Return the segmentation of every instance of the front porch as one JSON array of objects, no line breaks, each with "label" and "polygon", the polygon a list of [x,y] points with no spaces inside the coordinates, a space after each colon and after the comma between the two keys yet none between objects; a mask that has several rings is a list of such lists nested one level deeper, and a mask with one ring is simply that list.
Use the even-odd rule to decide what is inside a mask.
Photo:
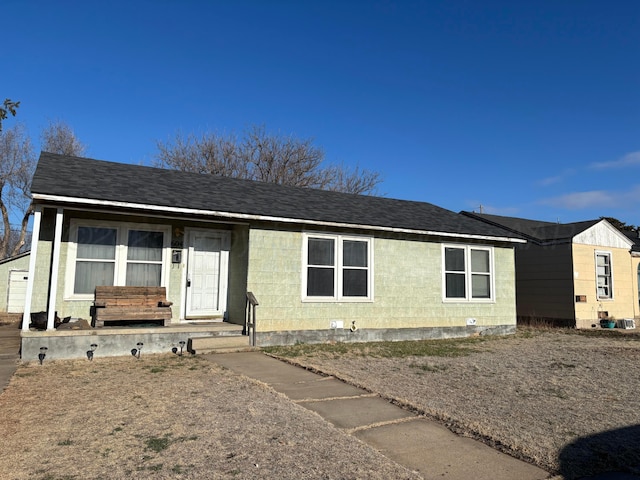
[{"label": "front porch", "polygon": [[64,359],[89,358],[93,347],[93,358],[130,355],[138,355],[165,353],[202,353],[218,351],[238,351],[251,349],[250,336],[243,334],[244,326],[223,322],[215,322],[204,324],[173,324],[166,326],[132,327],[108,327],[85,330],[53,330],[41,331],[32,329],[21,332],[21,358],[23,362],[39,361],[39,355],[44,354],[44,361]]}]

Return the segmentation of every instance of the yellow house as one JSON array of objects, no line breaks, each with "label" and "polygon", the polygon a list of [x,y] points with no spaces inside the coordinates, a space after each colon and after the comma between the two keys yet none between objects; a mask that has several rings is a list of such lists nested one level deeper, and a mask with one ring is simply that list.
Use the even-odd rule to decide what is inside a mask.
[{"label": "yellow house", "polygon": [[577,328],[600,328],[602,319],[613,319],[622,327],[621,319],[637,320],[640,314],[638,287],[640,252],[637,241],[621,232],[604,219],[564,224],[493,215],[464,212],[467,216],[504,228],[527,239],[527,243],[516,248],[516,294],[518,320],[524,322],[549,321],[558,325],[573,326]]},{"label": "yellow house", "polygon": [[[305,342],[354,342],[515,333],[516,324],[514,247],[525,241],[502,229],[428,203],[348,194],[42,153],[31,185],[35,214],[23,329],[23,354],[37,357],[38,348],[47,348],[47,358],[82,356],[97,335],[113,334],[97,346],[99,354],[122,355],[141,342],[146,352],[176,349],[176,342],[189,342],[206,327],[209,335],[216,323],[251,331],[256,346]],[[171,305],[171,319],[157,328],[135,331],[137,341],[125,336],[136,330],[122,324],[81,333],[56,330],[56,315],[62,319],[90,319],[96,286],[147,286],[163,288]],[[31,312],[41,312],[47,319],[45,332],[34,332],[29,323]],[[247,319],[249,314],[256,315],[255,329]]]}]

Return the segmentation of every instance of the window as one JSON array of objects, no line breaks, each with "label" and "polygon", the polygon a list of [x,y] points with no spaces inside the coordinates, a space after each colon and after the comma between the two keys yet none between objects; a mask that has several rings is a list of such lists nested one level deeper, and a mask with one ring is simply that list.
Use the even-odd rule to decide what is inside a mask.
[{"label": "window", "polygon": [[80,222],[72,220],[71,227],[69,255],[67,273],[67,297],[88,298],[93,295],[96,285],[163,286],[165,259],[170,233],[169,227],[152,225],[96,223],[88,221]]},{"label": "window", "polygon": [[443,250],[443,283],[444,299],[451,301],[493,301],[493,270],[492,249],[488,247],[454,246],[444,245]]},{"label": "window", "polygon": [[304,270],[303,279],[303,298],[317,300],[346,300],[350,301],[371,300],[372,296],[371,275],[371,238],[350,237],[335,235],[317,235],[305,234],[304,238],[303,257]]},{"label": "window", "polygon": [[612,281],[611,258],[611,254],[607,252],[596,252],[596,276],[597,298],[600,299],[612,299]]},{"label": "window", "polygon": [[84,294],[94,292],[96,285],[113,285],[115,269],[116,247],[117,230],[109,228],[87,227],[78,227],[77,236],[77,249],[74,288],[74,293]]},{"label": "window", "polygon": [[161,286],[163,242],[163,233],[161,232],[138,230],[129,230],[128,234],[127,253],[126,285],[135,286]]}]

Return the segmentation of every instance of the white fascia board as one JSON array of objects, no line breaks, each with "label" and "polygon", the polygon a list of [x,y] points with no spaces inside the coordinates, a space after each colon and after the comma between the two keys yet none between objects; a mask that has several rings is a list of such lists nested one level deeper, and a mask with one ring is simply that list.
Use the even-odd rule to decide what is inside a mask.
[{"label": "white fascia board", "polygon": [[140,210],[178,214],[212,216],[233,219],[312,225],[339,228],[354,228],[389,232],[425,235],[487,241],[514,243],[526,243],[526,241],[518,238],[453,233],[380,226],[311,220],[250,214],[235,213],[211,210],[193,209],[177,207],[142,204],[114,201],[33,193],[32,196],[34,200],[56,203],[66,203]]}]

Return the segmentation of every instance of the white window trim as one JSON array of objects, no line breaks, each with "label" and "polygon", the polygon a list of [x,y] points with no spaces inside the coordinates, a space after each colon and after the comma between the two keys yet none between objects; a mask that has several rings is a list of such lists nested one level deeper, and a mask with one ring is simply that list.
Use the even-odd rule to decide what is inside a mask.
[{"label": "white window trim", "polygon": [[[441,255],[442,299],[444,303],[495,303],[496,292],[495,289],[495,280],[494,247],[490,246],[453,244],[442,244],[441,251]],[[448,298],[446,295],[446,276],[445,257],[447,248],[463,249],[465,252],[465,268],[464,272],[465,278],[465,298]],[[489,298],[472,298],[472,282],[471,259],[470,250],[481,250],[489,252],[490,278],[490,288],[491,290]]]},{"label": "white window trim", "polygon": [[[614,280],[613,265],[613,257],[612,252],[606,251],[596,250],[594,254],[595,280],[596,297],[598,301],[610,301],[614,299],[613,278]],[[598,256],[607,256],[609,260],[609,278],[610,282],[609,287],[610,292],[609,296],[600,296],[598,290],[598,265],[597,260]]]},{"label": "white window trim", "polygon": [[94,300],[94,294],[78,294],[74,293],[76,259],[77,255],[77,236],[79,227],[99,227],[116,229],[116,243],[114,285],[124,285],[126,280],[126,267],[127,263],[126,250],[129,230],[139,230],[163,232],[163,238],[161,280],[161,285],[168,289],[171,254],[171,229],[170,225],[143,224],[128,222],[116,222],[86,219],[71,219],[68,243],[64,298],[66,300]]},{"label": "white window trim", "polygon": [[[321,233],[303,232],[302,265],[301,297],[303,302],[330,302],[353,303],[371,303],[374,299],[373,270],[374,266],[373,243],[373,237],[353,235],[345,235]],[[332,296],[307,296],[308,252],[308,242],[309,238],[317,238],[330,239],[334,240],[335,247],[334,282],[335,294]],[[367,243],[367,251],[368,255],[367,264],[367,277],[368,295],[365,297],[346,297],[341,295],[343,284],[342,276],[343,266],[342,242],[346,240],[351,240]]]}]

